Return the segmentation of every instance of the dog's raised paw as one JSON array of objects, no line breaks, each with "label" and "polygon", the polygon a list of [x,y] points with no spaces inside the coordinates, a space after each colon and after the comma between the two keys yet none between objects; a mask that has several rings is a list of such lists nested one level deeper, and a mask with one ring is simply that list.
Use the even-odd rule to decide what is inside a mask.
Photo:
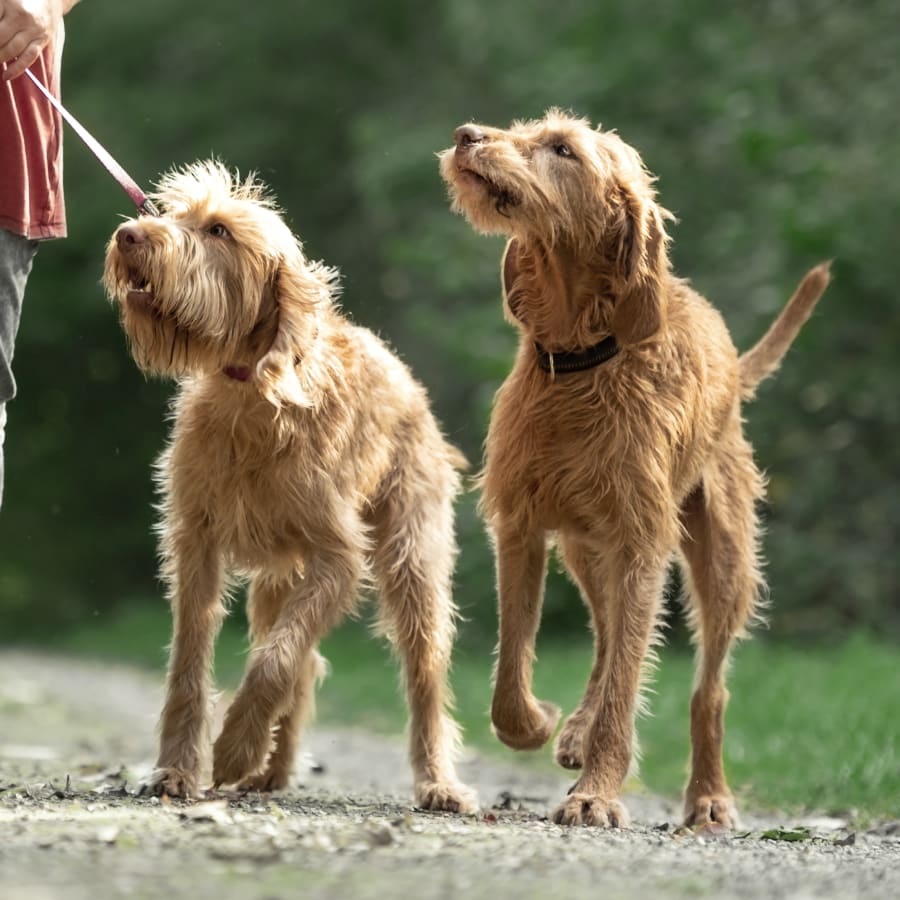
[{"label": "dog's raised paw", "polygon": [[551,817],[552,821],[560,825],[577,825],[610,828],[626,828],[630,820],[624,805],[619,800],[606,800],[596,795],[578,792],[574,792],[556,809]]},{"label": "dog's raised paw", "polygon": [[516,750],[535,750],[545,745],[553,735],[561,715],[561,708],[547,701],[533,700],[527,705],[525,716],[520,715],[516,709],[511,716],[510,711],[495,702],[492,711],[492,725],[494,733],[501,742]]},{"label": "dog's raised paw", "polygon": [[478,800],[477,795],[473,790],[458,782],[424,782],[416,785],[416,802],[418,807],[424,810],[460,813],[472,813],[478,808]]}]

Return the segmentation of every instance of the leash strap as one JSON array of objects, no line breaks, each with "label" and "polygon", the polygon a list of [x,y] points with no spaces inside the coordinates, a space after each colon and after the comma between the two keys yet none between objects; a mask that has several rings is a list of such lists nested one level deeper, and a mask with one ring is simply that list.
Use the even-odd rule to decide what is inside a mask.
[{"label": "leash strap", "polygon": [[26,74],[50,103],[68,123],[101,163],[133,201],[139,213],[157,216],[160,215],[152,202],[137,184],[103,146],[71,115],[30,70],[26,70]]}]

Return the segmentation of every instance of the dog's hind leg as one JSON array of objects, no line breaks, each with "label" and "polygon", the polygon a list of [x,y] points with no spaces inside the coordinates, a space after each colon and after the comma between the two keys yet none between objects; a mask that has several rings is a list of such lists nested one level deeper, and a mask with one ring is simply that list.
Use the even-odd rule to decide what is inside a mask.
[{"label": "dog's hind leg", "polygon": [[494,520],[494,535],[496,547],[499,615],[499,637],[491,715],[495,733],[502,742],[515,749],[528,750],[540,748],[550,739],[557,725],[561,710],[554,704],[536,699],[532,690],[532,680],[535,642],[540,620],[547,560],[546,536],[541,529],[527,530],[518,523]]},{"label": "dog's hind leg", "polygon": [[697,668],[691,706],[691,774],[685,793],[685,822],[690,826],[714,821],[731,828],[737,819],[734,804],[726,779],[722,758],[725,707],[729,696],[724,682],[730,648],[753,615],[762,584],[757,557],[757,526],[754,503],[762,493],[762,480],[754,464],[749,446],[738,436],[721,449],[701,483],[686,500],[680,513],[685,535],[680,546],[688,565],[691,617],[697,648]]},{"label": "dog's hind leg", "polygon": [[[316,650],[311,650],[300,663],[297,681],[287,707],[279,717],[274,730],[272,747],[263,771],[244,779],[239,786],[240,790],[274,791],[287,787],[293,769],[301,731],[315,714],[315,691],[317,682],[324,677],[327,667],[325,660]],[[257,577],[251,585],[248,601],[251,639],[254,647],[262,646],[276,621],[284,594],[284,586]]]},{"label": "dog's hind leg", "polygon": [[569,537],[562,535],[559,540],[559,548],[566,567],[579,588],[583,599],[590,612],[594,641],[595,658],[583,698],[576,709],[566,720],[555,742],[554,755],[558,765],[568,769],[581,769],[584,761],[584,737],[599,702],[599,695],[607,652],[606,623],[608,600],[603,579],[598,575],[596,559],[583,544]]},{"label": "dog's hind leg", "polygon": [[595,701],[583,742],[584,756],[582,774],[567,798],[553,813],[552,820],[559,824],[621,827],[628,823],[628,814],[618,797],[633,760],[635,714],[638,710],[642,674],[655,629],[668,557],[667,542],[657,538],[653,543],[645,541],[620,550],[608,560],[604,560],[603,573],[610,585],[604,631],[609,650],[604,654],[596,692],[587,696]]},{"label": "dog's hind leg", "polygon": [[453,526],[453,501],[456,477],[448,463],[443,473],[440,463],[425,459],[431,470],[412,473],[409,467],[384,495],[373,513],[373,568],[381,599],[380,624],[401,660],[410,717],[410,754],[417,804],[424,809],[471,812],[478,806],[475,793],[459,781],[453,764],[460,745],[459,727],[448,711],[453,703],[448,678],[455,627],[456,610],[452,598],[452,576],[456,553]]},{"label": "dog's hind leg", "polygon": [[352,609],[363,570],[363,534],[354,513],[345,510],[348,521],[339,529],[341,515],[324,516],[316,531],[317,545],[308,549],[302,574],[294,577],[287,587],[279,614],[265,641],[253,649],[242,683],[227,712],[221,733],[213,746],[213,780],[216,785],[239,783],[262,770],[271,745],[271,730],[296,700],[299,676],[311,666],[309,659],[319,641]]}]

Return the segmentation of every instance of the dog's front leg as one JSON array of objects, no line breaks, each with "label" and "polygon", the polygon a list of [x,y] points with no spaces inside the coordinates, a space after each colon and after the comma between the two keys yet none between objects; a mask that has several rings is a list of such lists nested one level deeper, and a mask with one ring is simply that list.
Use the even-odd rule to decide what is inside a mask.
[{"label": "dog's front leg", "polygon": [[285,585],[285,597],[281,612],[266,641],[253,650],[243,681],[227,712],[221,733],[213,747],[213,780],[215,785],[239,783],[263,769],[272,739],[272,729],[277,719],[288,712],[296,701],[295,696],[299,681],[319,640],[342,619],[353,605],[362,571],[362,553],[347,546],[340,550],[340,541],[323,539],[322,546],[308,557],[302,576]]},{"label": "dog's front leg", "polygon": [[499,644],[491,715],[495,733],[502,742],[515,749],[527,750],[540,748],[552,736],[560,716],[560,709],[551,703],[537,700],[532,694],[532,677],[535,641],[540,619],[547,558],[546,537],[542,530],[523,530],[517,524],[503,522],[495,529],[499,603]]},{"label": "dog's front leg", "polygon": [[149,792],[177,797],[196,797],[203,756],[208,744],[209,697],[214,643],[224,615],[221,599],[224,576],[220,555],[211,542],[193,533],[190,540],[172,542],[172,552],[165,546],[173,619],[173,634],[168,669],[165,702],[160,722],[160,747],[157,767],[145,789]]},{"label": "dog's front leg", "polygon": [[614,580],[617,588],[611,590],[606,632],[607,646],[591,723],[585,737],[583,772],[566,799],[555,811],[552,818],[558,824],[620,827],[628,823],[627,812],[618,797],[631,763],[634,737],[634,722],[642,670],[652,636],[661,597],[665,570],[665,557],[655,557],[649,553],[645,560],[636,554],[630,556],[631,562]]}]

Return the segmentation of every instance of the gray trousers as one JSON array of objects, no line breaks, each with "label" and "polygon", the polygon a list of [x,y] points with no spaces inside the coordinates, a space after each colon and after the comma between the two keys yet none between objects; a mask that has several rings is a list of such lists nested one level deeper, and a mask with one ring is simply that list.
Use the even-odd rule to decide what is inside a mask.
[{"label": "gray trousers", "polygon": [[6,404],[15,397],[16,386],[12,371],[14,344],[19,325],[26,283],[39,243],[0,228],[0,505],[2,505],[4,471],[3,458],[3,447],[6,419]]}]

